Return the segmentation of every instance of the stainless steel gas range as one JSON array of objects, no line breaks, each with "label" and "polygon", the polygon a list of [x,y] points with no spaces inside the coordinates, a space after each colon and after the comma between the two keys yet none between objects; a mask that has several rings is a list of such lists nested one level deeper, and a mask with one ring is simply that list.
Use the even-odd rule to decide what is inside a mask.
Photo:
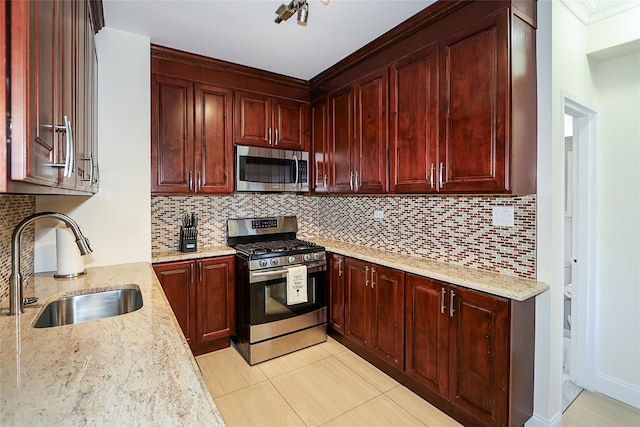
[{"label": "stainless steel gas range", "polygon": [[322,342],[326,341],[327,307],[328,289],[325,248],[297,238],[297,217],[280,217],[235,219],[228,220],[228,245],[236,249],[236,335],[233,340],[236,348],[251,365]]}]

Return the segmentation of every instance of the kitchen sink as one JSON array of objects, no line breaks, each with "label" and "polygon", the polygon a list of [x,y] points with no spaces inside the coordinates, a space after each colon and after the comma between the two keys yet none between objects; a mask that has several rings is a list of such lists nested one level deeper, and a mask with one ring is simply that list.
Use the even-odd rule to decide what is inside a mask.
[{"label": "kitchen sink", "polygon": [[144,305],[141,292],[137,285],[129,285],[132,287],[75,295],[61,298],[53,301],[47,305],[34,324],[35,328],[44,328],[86,322],[120,315],[136,311]]}]

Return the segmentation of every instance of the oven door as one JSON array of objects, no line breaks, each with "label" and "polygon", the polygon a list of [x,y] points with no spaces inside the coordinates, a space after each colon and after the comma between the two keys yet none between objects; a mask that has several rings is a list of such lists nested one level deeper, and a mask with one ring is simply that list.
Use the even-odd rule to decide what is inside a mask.
[{"label": "oven door", "polygon": [[327,306],[327,280],[326,263],[321,265],[315,265],[307,266],[307,302],[292,304],[287,304],[287,268],[281,268],[250,272],[249,294],[250,298],[250,319],[249,324],[253,326],[277,321],[298,316],[319,310]]}]

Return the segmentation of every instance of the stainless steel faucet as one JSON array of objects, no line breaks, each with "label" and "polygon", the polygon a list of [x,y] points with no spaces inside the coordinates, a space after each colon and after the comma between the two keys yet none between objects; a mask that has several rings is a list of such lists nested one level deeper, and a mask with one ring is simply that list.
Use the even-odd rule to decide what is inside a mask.
[{"label": "stainless steel faucet", "polygon": [[10,297],[9,315],[16,315],[24,313],[23,284],[20,269],[20,240],[22,231],[31,223],[40,218],[55,218],[65,223],[72,231],[76,238],[76,243],[82,255],[86,255],[92,252],[88,239],[83,236],[77,223],[72,219],[66,215],[54,212],[41,212],[29,216],[20,221],[15,228],[12,235],[12,269],[9,286],[9,299]]}]

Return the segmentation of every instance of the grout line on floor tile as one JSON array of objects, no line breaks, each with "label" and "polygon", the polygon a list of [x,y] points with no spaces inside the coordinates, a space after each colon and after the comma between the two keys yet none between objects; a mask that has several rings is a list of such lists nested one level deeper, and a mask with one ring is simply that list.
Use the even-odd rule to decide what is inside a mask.
[{"label": "grout line on floor tile", "polygon": [[[343,365],[344,366],[371,386],[374,389],[380,392],[380,394],[385,394],[386,392],[387,391],[382,391],[380,390],[363,376],[338,358],[336,358],[337,362]],[[370,365],[380,372],[388,377],[394,379],[388,375],[374,365]],[[367,360],[361,357],[357,354],[357,353],[353,352],[352,353],[361,359],[365,362],[370,364]],[[395,379],[393,380],[399,385]],[[336,355],[331,356],[335,358]]]}]

